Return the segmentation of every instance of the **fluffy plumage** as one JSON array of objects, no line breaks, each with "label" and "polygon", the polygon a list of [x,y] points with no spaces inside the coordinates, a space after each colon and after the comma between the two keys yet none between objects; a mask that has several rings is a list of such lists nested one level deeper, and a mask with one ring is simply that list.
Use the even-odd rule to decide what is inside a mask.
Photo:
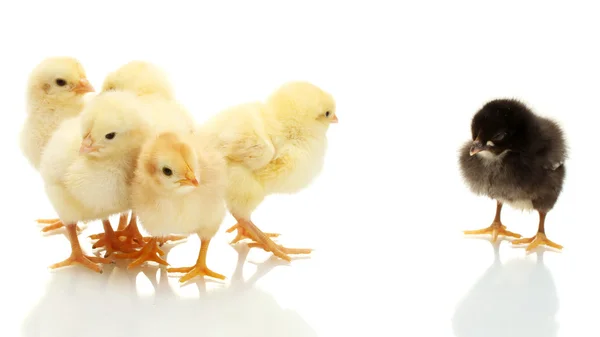
[{"label": "fluffy plumage", "polygon": [[226,197],[228,208],[239,223],[228,231],[238,228],[238,236],[234,242],[244,237],[249,237],[258,242],[258,246],[271,251],[283,259],[290,260],[287,254],[295,252],[305,253],[311,250],[294,250],[275,245],[266,234],[259,230],[250,220],[251,214],[267,195],[277,193],[295,193],[309,185],[320,172],[322,168],[327,145],[326,133],[331,123],[337,122],[335,101],[331,95],[311,83],[303,82],[290,82],[281,86],[264,102],[247,103],[230,108],[215,116],[203,126],[203,130],[217,138],[228,162],[228,183]]},{"label": "fluffy plumage", "polygon": [[[484,195],[497,200],[498,205],[494,237],[499,234],[520,237],[517,233],[503,232],[504,228],[500,221],[500,209],[504,203],[516,208],[526,210],[538,210],[541,218],[539,234],[543,234],[543,218],[554,206],[561,192],[565,175],[565,163],[567,151],[563,132],[557,123],[549,119],[535,115],[526,105],[516,100],[508,99],[499,99],[488,102],[476,113],[472,120],[471,131],[473,140],[464,144],[460,151],[459,159],[462,176],[473,193],[480,195]],[[481,231],[476,231],[472,234],[480,234]],[[537,244],[528,248],[531,251]]]},{"label": "fluffy plumage", "polygon": [[[69,230],[79,221],[105,220],[111,215],[120,213],[130,208],[130,192],[129,188],[138,155],[142,144],[149,132],[148,121],[143,114],[137,97],[131,93],[114,92],[99,94],[88,103],[80,116],[72,118],[63,122],[48,143],[41,160],[40,171],[45,183],[45,190],[60,219]],[[98,270],[80,253],[74,251],[76,262],[81,262],[93,269]],[[78,240],[76,236],[70,238],[72,245]]]},{"label": "fluffy plumage", "polygon": [[154,236],[163,236],[175,233],[188,235],[194,233],[200,237],[202,245],[197,265],[192,268],[174,269],[189,273],[180,279],[183,282],[197,275],[207,275],[220,278],[224,277],[209,270],[206,266],[205,262],[208,245],[213,236],[217,233],[226,211],[224,199],[226,183],[226,164],[222,154],[216,148],[209,138],[196,134],[191,136],[186,134],[164,133],[146,143],[140,155],[132,187],[132,206],[144,228]]}]

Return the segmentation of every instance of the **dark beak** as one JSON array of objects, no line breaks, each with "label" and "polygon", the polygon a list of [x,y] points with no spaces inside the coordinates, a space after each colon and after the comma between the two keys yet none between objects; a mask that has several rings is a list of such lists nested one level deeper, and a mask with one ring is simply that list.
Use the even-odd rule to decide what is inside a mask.
[{"label": "dark beak", "polygon": [[470,149],[470,155],[472,156],[478,153],[487,149],[479,140],[475,140],[472,144],[472,145]]}]

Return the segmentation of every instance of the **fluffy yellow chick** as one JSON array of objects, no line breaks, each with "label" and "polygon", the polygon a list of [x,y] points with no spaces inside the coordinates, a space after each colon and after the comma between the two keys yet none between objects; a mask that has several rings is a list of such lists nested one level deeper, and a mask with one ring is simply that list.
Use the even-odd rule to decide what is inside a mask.
[{"label": "fluffy yellow chick", "polygon": [[[153,122],[155,132],[193,130],[194,121],[190,114],[176,101],[171,84],[165,72],[157,66],[149,62],[135,60],[129,62],[107,75],[102,86],[102,92],[119,91],[130,92],[136,94],[141,102],[145,106],[144,111]],[[136,213],[131,213],[131,221],[127,224],[128,212],[120,215],[119,225],[114,236],[110,235],[110,239],[116,244],[120,242],[121,246],[129,249],[142,246],[144,241],[148,242],[149,238],[144,238],[138,230]],[[105,233],[90,235],[90,238],[99,240],[93,244],[93,248],[102,247],[106,245]],[[183,236],[167,236],[160,239],[160,244],[169,241],[182,240]]]},{"label": "fluffy yellow chick", "polygon": [[[70,57],[50,57],[41,61],[30,73],[27,86],[27,116],[20,134],[20,145],[22,152],[32,166],[38,171],[42,153],[53,133],[64,120],[79,115],[84,105],[84,94],[95,91],[86,76],[84,68],[77,59]],[[50,224],[41,230],[45,232],[63,227],[59,219],[38,219],[39,223]]]},{"label": "fluffy yellow chick", "polygon": [[232,244],[246,237],[256,241],[250,246],[262,248],[287,261],[291,260],[288,254],[309,254],[312,249],[290,249],[275,244],[270,238],[279,234],[264,233],[253,224],[250,217],[252,213],[267,195],[278,193],[295,193],[309,185],[322,169],[327,142],[326,133],[331,123],[337,123],[336,106],[332,96],[315,85],[305,82],[290,82],[281,86],[263,103],[250,103],[237,106],[224,111],[205,123],[204,128],[220,140],[228,163],[228,185],[226,193],[226,199],[229,210],[238,222],[226,232],[238,229],[238,234]]},{"label": "fluffy yellow chick", "polygon": [[176,268],[169,268],[168,272],[182,272],[187,274],[180,278],[180,282],[184,282],[196,276],[208,276],[221,279],[225,277],[208,269],[206,265],[206,257],[209,243],[219,229],[226,212],[224,197],[226,184],[226,163],[221,152],[212,144],[210,139],[199,135],[179,135],[169,132],[150,140],[143,148],[139,158],[132,186],[132,207],[138,216],[142,226],[155,238],[143,249],[141,254],[129,254],[138,258],[128,266],[131,268],[149,260],[156,261],[155,242],[156,238],[176,233],[189,234],[197,234],[202,242],[196,265],[192,267]]},{"label": "fluffy yellow chick", "polygon": [[63,122],[49,141],[41,160],[40,171],[45,183],[45,189],[53,207],[66,227],[72,249],[71,256],[64,261],[53,265],[49,268],[56,268],[78,263],[98,272],[102,272],[96,262],[107,263],[111,260],[84,255],[78,240],[75,227],[78,221],[85,222],[102,219],[105,229],[110,226],[108,217],[125,211],[130,208],[130,186],[137,157],[141,147],[148,134],[148,122],[145,118],[136,96],[130,93],[114,92],[99,94],[87,103],[81,115]]}]

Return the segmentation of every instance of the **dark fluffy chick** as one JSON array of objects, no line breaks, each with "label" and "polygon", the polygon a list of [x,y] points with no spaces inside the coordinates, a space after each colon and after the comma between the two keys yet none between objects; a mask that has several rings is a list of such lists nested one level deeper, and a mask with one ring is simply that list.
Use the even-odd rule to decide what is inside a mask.
[{"label": "dark fluffy chick", "polygon": [[541,245],[545,245],[562,250],[562,246],[550,241],[545,234],[545,219],[547,214],[554,206],[561,192],[565,175],[564,163],[567,153],[563,132],[557,123],[549,119],[535,115],[525,104],[513,99],[497,99],[487,103],[474,115],[471,125],[472,140],[464,144],[460,150],[459,160],[462,176],[472,192],[478,195],[485,195],[497,201],[496,214],[491,226],[481,230],[465,231],[465,234],[491,234],[494,242],[499,235],[520,239],[521,235],[506,230],[500,219],[500,215],[503,204],[507,204],[514,208],[525,210],[536,210],[539,214],[539,224],[538,233],[533,237],[513,241],[514,245],[527,244],[527,252]]}]

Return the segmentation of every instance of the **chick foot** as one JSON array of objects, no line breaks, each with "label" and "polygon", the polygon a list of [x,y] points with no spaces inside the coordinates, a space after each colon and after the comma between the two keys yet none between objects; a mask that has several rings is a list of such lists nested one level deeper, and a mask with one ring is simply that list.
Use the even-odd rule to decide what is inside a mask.
[{"label": "chick foot", "polygon": [[289,262],[291,259],[288,254],[309,254],[313,249],[300,249],[286,248],[273,242],[268,235],[269,234],[273,235],[273,233],[264,233],[250,221],[240,219],[236,219],[238,222],[237,226],[238,234],[250,239],[253,241],[250,245],[250,247],[256,247],[261,248],[266,251],[271,252],[278,257]]},{"label": "chick foot", "polygon": [[191,267],[171,268],[167,268],[167,272],[174,273],[187,273],[179,279],[179,283],[183,283],[197,276],[203,277],[204,276],[212,277],[218,279],[224,280],[226,277],[209,269],[206,265],[206,258],[208,247],[210,240],[201,239],[201,246],[199,256],[195,266]]},{"label": "chick foot", "polygon": [[76,224],[66,225],[68,237],[71,244],[72,251],[70,257],[63,261],[49,266],[50,269],[54,269],[72,265],[77,263],[98,273],[102,273],[102,268],[95,263],[102,263],[107,264],[113,262],[109,259],[92,256],[84,255],[77,237]]},{"label": "chick foot", "polygon": [[111,235],[107,233],[108,228],[104,226],[105,232],[89,236],[89,238],[97,240],[92,247],[94,249],[103,247],[107,247],[106,242],[107,244],[107,235],[109,236],[108,240],[112,246],[110,249],[107,248],[107,254],[109,250],[118,251],[125,253],[131,253],[137,248],[141,248],[144,244],[143,237],[139,231],[135,214],[134,213],[128,226],[127,223],[127,215],[120,215],[118,230],[113,232],[112,228],[110,228]]},{"label": "chick foot", "polygon": [[533,237],[529,238],[525,238],[512,241],[513,246],[527,244],[526,252],[530,252],[539,246],[547,246],[558,250],[562,250],[563,246],[556,243],[550,240],[546,237],[545,233],[538,233]]},{"label": "chick foot", "polygon": [[[47,232],[62,228],[65,225],[60,221],[61,220],[57,218],[55,219],[38,219],[35,221],[41,224],[47,224],[47,226],[43,227],[41,231],[43,232]],[[79,232],[82,231],[80,227],[76,225],[76,229],[78,233]]]},{"label": "chick foot", "polygon": [[[178,241],[183,240],[187,238],[187,236],[177,235],[169,235],[157,238],[156,238],[158,245],[161,246],[170,241]],[[150,237],[143,237],[143,241],[147,243],[148,242],[153,239]]]},{"label": "chick foot", "polygon": [[477,230],[467,230],[462,232],[466,235],[479,235],[492,234],[492,242],[495,242],[499,236],[511,237],[516,238],[521,238],[521,234],[514,233],[506,230],[506,226],[503,225],[499,222],[493,222],[492,225],[486,228]]},{"label": "chick foot", "polygon": [[138,251],[131,253],[127,253],[115,254],[115,257],[121,259],[136,259],[128,265],[128,269],[131,269],[141,265],[146,262],[152,261],[157,263],[160,265],[170,265],[164,260],[160,256],[165,254],[158,246],[158,241],[156,238],[152,238],[140,251]]},{"label": "chick foot", "polygon": [[[237,223],[237,224],[233,226],[226,230],[226,233],[230,233],[235,230],[237,230],[237,232],[236,236],[230,243],[230,244],[234,244],[242,240],[247,239],[251,239],[248,235],[248,233],[244,230],[245,229],[238,224],[240,223]],[[267,237],[272,238],[278,237],[281,235],[278,233],[264,233]]]},{"label": "chick foot", "polygon": [[[116,252],[131,253],[135,252],[137,247],[133,245],[129,242],[120,238],[113,229],[109,221],[107,220],[102,220],[105,233],[103,240],[103,245],[106,251],[104,257],[108,257]],[[92,248],[96,248],[97,243],[92,246]]]}]

